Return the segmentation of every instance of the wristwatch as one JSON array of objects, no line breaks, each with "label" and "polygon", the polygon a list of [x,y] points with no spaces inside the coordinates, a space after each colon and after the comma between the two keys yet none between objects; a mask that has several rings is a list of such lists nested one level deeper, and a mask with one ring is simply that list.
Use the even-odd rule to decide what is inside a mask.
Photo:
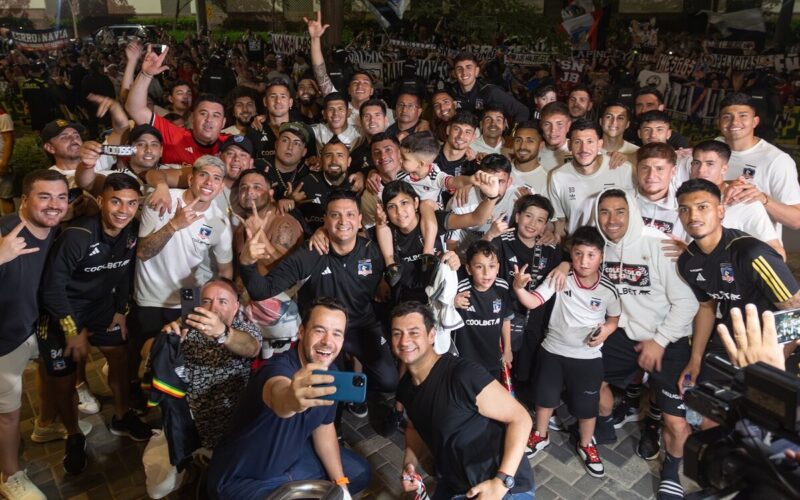
[{"label": "wristwatch", "polygon": [[505,488],[510,489],[515,486],[515,481],[514,477],[507,474],[499,470],[496,473],[495,478],[500,479],[503,484]]},{"label": "wristwatch", "polygon": [[224,331],[216,340],[218,344],[223,344],[228,340],[230,332],[229,326],[225,324],[225,329]]}]

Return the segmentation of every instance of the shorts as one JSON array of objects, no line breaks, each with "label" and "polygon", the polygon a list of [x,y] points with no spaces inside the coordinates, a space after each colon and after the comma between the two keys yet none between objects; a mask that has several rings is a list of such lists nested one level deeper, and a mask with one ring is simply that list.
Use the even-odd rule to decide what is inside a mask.
[{"label": "shorts", "polygon": [[545,349],[540,349],[537,358],[537,365],[535,379],[535,404],[540,407],[547,408],[555,408],[559,406],[562,399],[562,388],[566,389],[563,399],[567,405],[571,414],[578,419],[589,419],[597,417],[599,408],[599,393],[603,379],[604,358],[583,359],[571,358],[551,353]]},{"label": "shorts", "polygon": [[[660,372],[652,371],[649,375],[649,384],[655,393],[658,406],[665,412],[671,415],[681,417],[685,417],[685,407],[678,389],[679,376],[688,364],[691,354],[688,338],[683,338],[668,345],[663,355]],[[604,379],[608,384],[621,388],[627,386],[640,369],[638,362],[638,353],[634,350],[638,342],[630,339],[623,329],[619,328],[607,338],[602,348],[602,352],[605,365],[605,375]]]},{"label": "shorts", "polygon": [[[71,357],[64,357],[64,351],[66,344],[65,336],[59,321],[44,314],[40,317],[37,338],[42,361],[49,375],[59,377],[70,375],[75,372],[76,364]],[[93,323],[84,325],[90,334],[88,338],[90,345],[98,347],[117,347],[124,346],[127,342],[122,336],[118,326],[111,330],[107,328],[113,319],[114,311],[110,310],[100,314],[94,313]]]},{"label": "shorts", "polygon": [[145,340],[155,337],[162,329],[168,323],[178,320],[181,316],[181,312],[180,308],[166,308],[143,306],[139,306],[134,303],[131,307],[128,322],[129,336],[139,344],[143,344]]},{"label": "shorts", "polygon": [[22,375],[29,361],[38,357],[37,343],[35,334],[31,334],[28,338],[12,351],[6,355],[0,356],[0,414],[10,413],[20,409],[21,405],[22,385]]}]

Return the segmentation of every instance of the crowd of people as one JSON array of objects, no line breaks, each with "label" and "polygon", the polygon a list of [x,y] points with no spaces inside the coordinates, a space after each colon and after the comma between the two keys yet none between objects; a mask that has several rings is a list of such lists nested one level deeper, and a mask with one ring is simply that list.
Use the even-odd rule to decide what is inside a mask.
[{"label": "crowd of people", "polygon": [[[201,42],[167,45],[131,41],[118,64],[91,50],[59,56],[56,69],[11,53],[9,71],[29,71],[22,84],[31,122],[53,167],[25,175],[20,205],[15,208],[8,164],[14,142],[12,117],[0,113],[0,181],[3,214],[0,228],[0,495],[10,499],[45,499],[19,462],[22,375],[30,360],[37,359],[39,406],[31,439],[36,443],[65,440],[63,467],[68,474],[81,474],[88,462],[86,438],[92,427],[79,416],[101,410],[86,381],[85,363],[92,346],[105,356],[113,401],[112,434],[149,442],[143,457],[149,495],[158,499],[181,487],[191,466],[207,465],[209,498],[262,498],[289,481],[325,479],[356,494],[371,483],[370,464],[341,440],[342,412],[364,418],[380,404],[390,404],[381,433],[405,433],[401,487],[421,499],[429,494],[420,472],[436,477],[432,498],[533,499],[536,473],[527,460],[548,448],[551,432],[565,432],[588,476],[605,477],[599,445],[615,443],[620,426],[638,420],[642,429],[635,453],[644,460],[664,459],[655,496],[664,500],[684,498],[679,472],[690,427],[682,394],[689,386],[720,376],[703,362],[708,352],[743,360],[717,328],[739,332],[746,303],[759,313],[800,307],[800,287],[785,262],[783,234],[800,228],[800,187],[795,161],[755,132],[762,119],[751,95],[730,91],[719,105],[718,138],[692,144],[672,128],[662,92],[650,85],[597,103],[590,82],[579,83],[560,99],[555,83],[544,77],[523,95],[483,79],[484,65],[469,51],[453,57],[450,81],[431,90],[414,78],[399,81],[383,99],[369,73],[327,61],[320,42],[327,28],[318,17],[306,21],[311,51],[295,54],[293,67],[250,34],[226,55]],[[364,402],[335,403],[328,369],[364,372],[370,397]],[[153,430],[140,416],[154,405],[161,409],[162,429]],[[715,426],[708,418],[694,428]]]}]

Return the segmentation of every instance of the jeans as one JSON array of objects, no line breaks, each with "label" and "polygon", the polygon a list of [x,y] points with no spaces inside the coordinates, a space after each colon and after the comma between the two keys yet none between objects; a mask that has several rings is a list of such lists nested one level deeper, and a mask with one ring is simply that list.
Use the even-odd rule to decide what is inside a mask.
[{"label": "jeans", "polygon": [[[437,485],[436,491],[431,500],[465,500],[467,499],[466,495],[462,494],[455,495],[443,486],[441,488]],[[535,496],[535,487],[528,492],[509,493],[503,496],[503,500],[534,500]]]},{"label": "jeans", "polygon": [[[284,484],[292,481],[315,480],[328,480],[327,474],[321,462],[314,451],[310,439],[306,446],[306,450],[301,454],[301,458],[291,465],[283,475],[266,479],[244,478],[230,478],[220,489],[217,497],[212,492],[212,497],[224,499],[240,499],[263,498]],[[342,465],[345,474],[349,479],[348,489],[351,495],[358,493],[369,485],[371,477],[370,465],[366,459],[348,449],[340,447]]]}]

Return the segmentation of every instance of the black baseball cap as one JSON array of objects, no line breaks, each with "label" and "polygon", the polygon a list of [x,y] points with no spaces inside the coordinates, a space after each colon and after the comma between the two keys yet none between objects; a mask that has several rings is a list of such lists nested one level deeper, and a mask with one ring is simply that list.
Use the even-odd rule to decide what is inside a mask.
[{"label": "black baseball cap", "polygon": [[254,147],[252,143],[249,138],[239,135],[231,135],[224,141],[220,149],[220,153],[233,146],[236,146],[240,148],[245,151],[252,157],[254,156]]},{"label": "black baseball cap", "polygon": [[152,126],[147,124],[142,124],[134,127],[129,134],[129,141],[131,144],[138,140],[141,136],[145,134],[149,134],[153,136],[163,145],[163,137],[159,130]]},{"label": "black baseball cap", "polygon": [[46,124],[41,132],[42,141],[46,143],[63,132],[66,128],[74,128],[79,134],[83,135],[86,130],[84,126],[79,123],[61,119],[57,119]]}]

